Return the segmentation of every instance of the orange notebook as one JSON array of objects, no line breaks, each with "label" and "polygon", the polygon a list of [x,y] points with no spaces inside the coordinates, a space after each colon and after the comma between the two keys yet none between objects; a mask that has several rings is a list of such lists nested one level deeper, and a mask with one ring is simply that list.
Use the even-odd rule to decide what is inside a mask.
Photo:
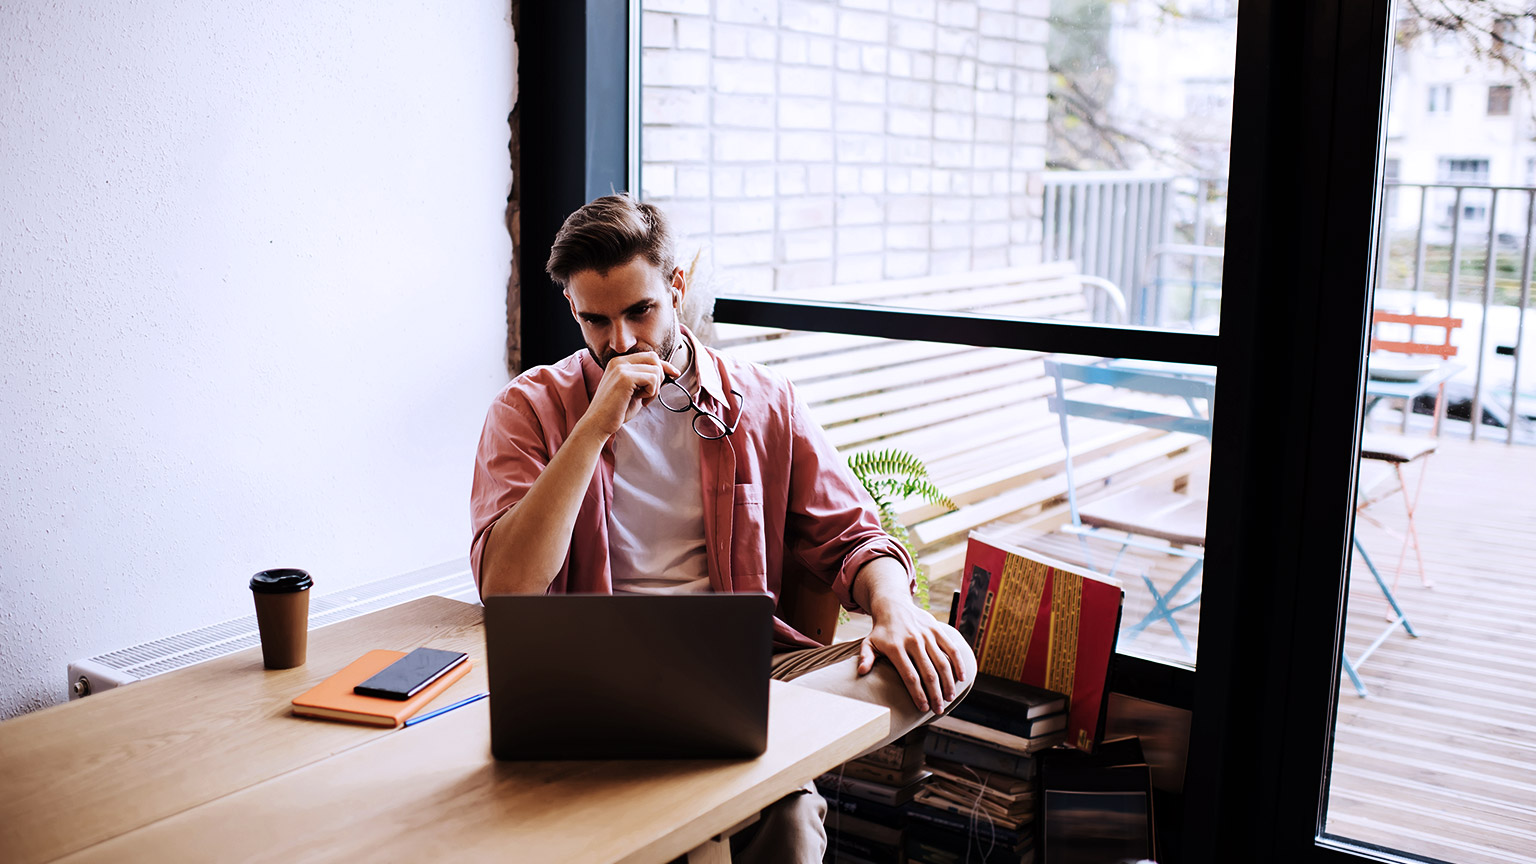
[{"label": "orange notebook", "polygon": [[358,695],[353,692],[353,687],[407,655],[403,652],[379,649],[370,651],[341,670],[292,700],[295,715],[332,719],[385,727],[399,727],[469,671],[471,662],[467,659],[405,701]]}]

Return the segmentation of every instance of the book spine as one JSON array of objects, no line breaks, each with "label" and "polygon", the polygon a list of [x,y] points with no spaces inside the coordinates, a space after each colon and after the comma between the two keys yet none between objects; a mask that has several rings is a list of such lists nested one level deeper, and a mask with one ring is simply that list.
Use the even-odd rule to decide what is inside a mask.
[{"label": "book spine", "polygon": [[[876,803],[892,806],[897,806],[910,799],[910,792],[882,784],[878,784],[845,776],[841,776],[836,771],[818,776],[815,780],[817,787],[823,790],[831,790],[831,794],[845,794]],[[905,793],[905,797],[897,796]]]},{"label": "book spine", "polygon": [[1068,695],[1047,690],[1015,680],[987,675],[974,686],[963,702],[1021,716],[1036,717],[1067,710],[1069,701]]},{"label": "book spine", "polygon": [[1022,712],[1012,713],[983,705],[972,705],[968,698],[955,706],[950,713],[955,717],[985,726],[1026,739],[1038,737],[1051,731],[1050,726],[1059,722],[1055,713],[1028,719]]},{"label": "book spine", "polygon": [[870,801],[824,787],[818,782],[818,789],[826,800],[829,808],[843,812],[875,823],[892,827],[900,827],[905,824],[907,808]]},{"label": "book spine", "polygon": [[[1026,738],[1008,733],[954,716],[944,716],[933,721],[929,726],[933,731],[981,743],[993,748],[1023,755],[1030,755],[1066,740],[1067,734],[1065,729],[1039,734],[1032,738]],[[1067,721],[1067,714],[1053,715],[1058,727]]]},{"label": "book spine", "polygon": [[828,830],[829,840],[828,849],[824,861],[840,864],[853,864],[860,861],[877,862],[896,862],[900,860],[904,843],[904,837],[899,845],[891,845],[844,833],[833,838],[835,832]]},{"label": "book spine", "polygon": [[1035,775],[1035,762],[1032,756],[1001,751],[986,745],[955,737],[936,731],[930,731],[925,743],[925,752],[940,758],[1021,779],[1032,779]]},{"label": "book spine", "polygon": [[847,814],[832,812],[826,817],[825,826],[829,835],[849,836],[876,843],[892,845],[899,845],[902,841],[905,826],[885,826]]},{"label": "book spine", "polygon": [[911,808],[910,815],[912,819],[953,832],[977,838],[985,844],[994,842],[1004,847],[1018,848],[1028,841],[1027,835],[990,824],[983,817],[973,820],[969,817],[922,805]]},{"label": "book spine", "polygon": [[914,770],[901,770],[868,765],[856,761],[845,764],[840,770],[843,775],[849,778],[897,788],[904,787],[917,779],[918,772]]},{"label": "book spine", "polygon": [[856,761],[863,764],[900,771],[912,769],[917,762],[921,750],[919,742],[909,743],[904,739],[887,745],[858,758]]}]

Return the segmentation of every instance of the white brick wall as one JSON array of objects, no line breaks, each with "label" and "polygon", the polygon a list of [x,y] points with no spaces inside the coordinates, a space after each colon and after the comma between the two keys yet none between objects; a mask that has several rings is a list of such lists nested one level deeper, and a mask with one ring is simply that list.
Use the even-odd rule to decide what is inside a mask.
[{"label": "white brick wall", "polygon": [[670,212],[683,239],[683,255],[705,246],[723,291],[747,292],[955,272],[1039,261],[1039,173],[1044,170],[1049,0],[642,0],[642,196]]}]

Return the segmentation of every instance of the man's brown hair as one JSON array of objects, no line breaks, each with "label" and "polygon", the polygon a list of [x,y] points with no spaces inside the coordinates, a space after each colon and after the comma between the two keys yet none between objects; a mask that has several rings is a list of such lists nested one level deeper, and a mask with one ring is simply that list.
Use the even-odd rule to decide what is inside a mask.
[{"label": "man's brown hair", "polygon": [[553,281],[565,289],[574,274],[590,270],[603,274],[638,257],[642,257],[659,270],[665,279],[670,280],[675,267],[675,255],[672,236],[665,215],[655,206],[635,201],[627,192],[598,198],[580,208],[568,217],[555,237],[546,269]]}]

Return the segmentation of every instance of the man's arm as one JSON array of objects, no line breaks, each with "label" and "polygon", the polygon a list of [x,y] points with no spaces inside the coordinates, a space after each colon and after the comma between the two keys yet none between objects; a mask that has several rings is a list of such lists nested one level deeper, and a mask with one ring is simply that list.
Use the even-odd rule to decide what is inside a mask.
[{"label": "man's arm", "polygon": [[506,594],[542,594],[548,589],[566,558],[581,503],[605,444],[628,420],[633,418],[659,391],[664,373],[677,376],[679,371],[650,352],[615,357],[605,370],[590,406],[523,498],[487,529],[481,563],[480,596]]},{"label": "man's arm", "polygon": [[974,665],[970,650],[958,633],[915,604],[909,592],[909,581],[905,566],[895,558],[883,556],[869,560],[857,573],[852,589],[854,598],[873,618],[873,629],[861,646],[858,675],[867,674],[873,667],[877,654],[886,657],[900,674],[917,708],[940,713],[953,701],[961,684],[973,675]]},{"label": "man's arm", "polygon": [[865,675],[872,669],[877,655],[886,657],[904,680],[914,704],[921,710],[942,711],[970,681],[976,666],[971,650],[957,632],[917,606],[912,599],[912,578],[907,551],[882,529],[873,502],[810,416],[808,410],[791,386],[791,489],[786,532],[794,538],[792,548],[813,572],[831,573],[833,590],[846,605],[870,613],[874,625],[861,650],[858,674]]}]

